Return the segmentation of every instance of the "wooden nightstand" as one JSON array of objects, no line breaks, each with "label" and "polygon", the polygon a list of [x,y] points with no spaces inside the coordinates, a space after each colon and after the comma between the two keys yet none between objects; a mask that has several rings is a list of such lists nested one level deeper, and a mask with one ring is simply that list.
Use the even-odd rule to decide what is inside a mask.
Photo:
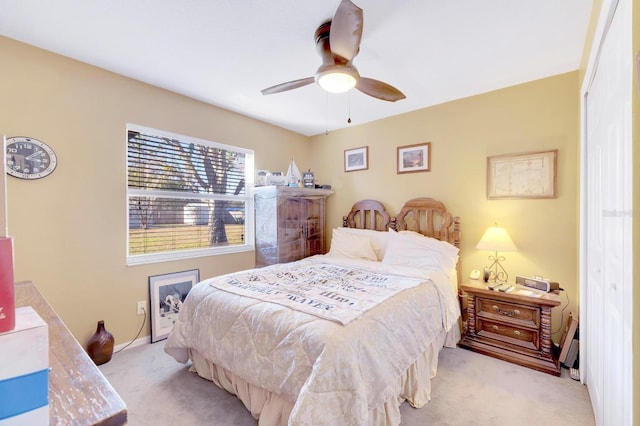
[{"label": "wooden nightstand", "polygon": [[[516,285],[512,292],[500,292],[496,290],[489,290],[486,284],[481,282],[468,282],[459,287],[467,297],[467,329],[458,346],[504,360],[558,376],[560,375],[560,366],[552,351],[551,330],[551,309],[561,303],[559,295],[552,293],[545,293]],[[533,296],[525,294],[525,292],[534,294]]]}]

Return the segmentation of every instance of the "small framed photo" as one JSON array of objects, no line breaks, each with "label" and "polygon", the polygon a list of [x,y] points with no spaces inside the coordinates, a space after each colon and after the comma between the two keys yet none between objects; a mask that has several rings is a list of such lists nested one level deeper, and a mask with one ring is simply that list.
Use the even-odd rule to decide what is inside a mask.
[{"label": "small framed photo", "polygon": [[151,342],[153,343],[167,338],[177,320],[182,304],[192,287],[199,282],[199,269],[185,271],[149,277],[149,286],[150,304]]},{"label": "small framed photo", "polygon": [[558,150],[547,151],[517,154],[501,155],[487,157],[487,199],[528,199],[557,198],[556,183],[556,171]]},{"label": "small framed photo", "polygon": [[348,172],[360,170],[364,170],[368,169],[368,146],[363,147],[350,149],[344,151],[344,171]]},{"label": "small framed photo", "polygon": [[430,152],[431,142],[398,147],[397,150],[397,173],[429,172],[430,170]]}]

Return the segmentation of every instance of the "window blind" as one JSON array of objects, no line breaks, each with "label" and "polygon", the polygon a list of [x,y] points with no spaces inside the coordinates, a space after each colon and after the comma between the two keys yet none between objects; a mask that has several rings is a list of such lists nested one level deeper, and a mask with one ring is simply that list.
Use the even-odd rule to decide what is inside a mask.
[{"label": "window blind", "polygon": [[253,220],[251,204],[245,184],[253,174],[253,151],[169,133],[153,129],[129,127],[127,133],[127,177],[128,245],[127,250],[129,263],[136,263],[135,259],[142,261],[150,261],[156,258],[188,257],[227,252],[232,247],[250,249],[247,240],[247,223]]}]

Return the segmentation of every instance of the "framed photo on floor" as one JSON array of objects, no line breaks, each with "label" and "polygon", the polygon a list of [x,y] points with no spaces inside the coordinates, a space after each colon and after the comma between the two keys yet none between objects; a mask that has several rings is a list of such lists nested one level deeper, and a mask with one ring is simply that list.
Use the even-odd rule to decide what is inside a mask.
[{"label": "framed photo on floor", "polygon": [[153,343],[167,338],[177,320],[182,304],[193,286],[199,282],[199,269],[153,276],[149,277],[150,316],[151,332],[151,342]]}]

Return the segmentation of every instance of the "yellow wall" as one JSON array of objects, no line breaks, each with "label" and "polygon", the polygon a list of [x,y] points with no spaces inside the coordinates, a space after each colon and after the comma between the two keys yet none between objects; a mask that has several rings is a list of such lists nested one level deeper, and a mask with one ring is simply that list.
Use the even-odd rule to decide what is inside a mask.
[{"label": "yellow wall", "polygon": [[[461,265],[463,277],[468,277],[472,269],[482,269],[487,263],[489,253],[476,250],[475,246],[487,227],[496,222],[507,228],[519,251],[506,254],[505,266],[510,275],[541,275],[558,281],[567,292],[562,296],[564,304],[568,295],[571,302],[564,314],[576,309],[578,298],[578,255],[579,91],[578,71],[443,104],[379,121],[313,137],[312,142],[313,169],[321,182],[331,183],[336,193],[329,199],[327,216],[331,227],[340,225],[340,219],[355,200],[367,198],[377,199],[386,205],[391,214],[396,214],[405,201],[414,197],[429,196],[443,201],[450,211],[462,219]],[[514,200],[486,200],[486,157],[493,155],[547,150],[558,149],[558,197],[554,199]],[[396,175],[396,147],[431,141],[431,172]],[[369,170],[345,173],[342,166],[344,149],[369,146]],[[560,324],[560,309],[554,309],[554,329]]]},{"label": "yellow wall", "polygon": [[134,339],[143,319],[134,313],[137,300],[148,300],[148,276],[197,268],[204,277],[254,266],[254,256],[252,252],[130,267],[126,267],[126,123],[130,122],[176,133],[254,149],[258,169],[285,170],[292,155],[300,167],[307,167],[309,155],[308,141],[306,137],[90,66],[0,37],[0,133],[9,136],[29,136],[44,141],[57,152],[58,166],[54,173],[45,179],[30,181],[8,178],[8,217],[10,234],[15,238],[15,275],[17,281],[32,280],[83,345],[94,331],[98,320],[104,320],[107,327],[116,337],[116,345]]}]

